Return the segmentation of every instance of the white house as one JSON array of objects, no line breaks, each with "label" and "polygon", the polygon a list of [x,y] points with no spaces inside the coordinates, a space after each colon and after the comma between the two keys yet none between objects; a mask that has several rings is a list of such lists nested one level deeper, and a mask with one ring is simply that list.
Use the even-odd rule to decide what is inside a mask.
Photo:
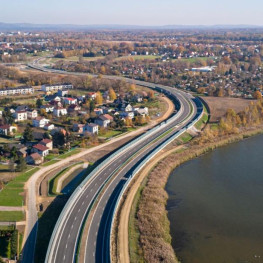
[{"label": "white house", "polygon": [[134,111],[140,115],[148,115],[149,113],[148,107],[141,107],[139,108],[135,108]]},{"label": "white house", "polygon": [[41,86],[41,90],[45,92],[55,92],[59,90],[72,89],[73,89],[73,85],[71,84],[55,84],[53,85],[43,85]]},{"label": "white house", "polygon": [[83,133],[87,132],[93,134],[98,134],[98,129],[99,131],[98,125],[93,123],[90,123],[86,125],[83,127]]},{"label": "white house", "polygon": [[18,122],[27,120],[27,111],[16,111],[13,115],[15,119],[15,121],[16,121]]},{"label": "white house", "polygon": [[55,128],[54,124],[49,123],[45,125],[44,128],[46,130],[50,131],[54,129],[55,129]]},{"label": "white house", "polygon": [[121,110],[123,111],[130,112],[128,111],[133,111],[133,107],[129,104],[124,104],[121,106]]},{"label": "white house", "polygon": [[30,86],[20,86],[22,87],[10,88],[0,89],[0,96],[14,95],[19,94],[23,95],[26,94],[32,94],[34,93],[34,89]]},{"label": "white house", "polygon": [[28,110],[27,113],[27,118],[30,119],[34,119],[38,117],[38,113],[37,110],[33,109],[34,110]]},{"label": "white house", "polygon": [[17,127],[9,125],[1,125],[0,128],[0,134],[7,135],[13,135],[13,133],[17,131]]},{"label": "white house", "polygon": [[62,107],[55,107],[53,113],[53,114],[55,117],[59,117],[65,115],[67,115],[67,109]]},{"label": "white house", "polygon": [[36,127],[42,128],[47,124],[48,124],[50,120],[43,117],[38,117],[35,119],[33,119],[32,124],[35,128]]},{"label": "white house", "polygon": [[69,97],[65,97],[64,96],[63,101],[66,105],[70,105],[75,104],[76,106],[77,102],[77,99]]},{"label": "white house", "polygon": [[49,113],[54,111],[54,106],[52,105],[42,105],[40,108],[45,110],[46,113]]},{"label": "white house", "polygon": [[124,118],[126,118],[133,119],[134,117],[134,112],[130,111],[132,112],[128,112],[124,111],[120,113],[120,116]]}]

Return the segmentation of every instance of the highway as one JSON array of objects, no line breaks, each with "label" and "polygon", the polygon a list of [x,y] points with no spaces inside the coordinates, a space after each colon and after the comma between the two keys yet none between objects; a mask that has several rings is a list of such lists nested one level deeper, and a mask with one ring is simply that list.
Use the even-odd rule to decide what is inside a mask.
[{"label": "highway", "polygon": [[[45,262],[55,263],[54,262],[64,263],[75,262],[76,258],[77,246],[79,241],[81,230],[85,222],[87,215],[93,207],[95,201],[98,200],[96,207],[91,219],[86,245],[85,262],[89,263],[98,262],[110,262],[110,230],[114,207],[120,191],[132,172],[153,150],[190,123],[194,119],[198,117],[197,106],[193,99],[190,95],[172,88],[145,82],[127,79],[121,77],[109,76],[103,76],[112,79],[124,79],[125,81],[157,89],[166,92],[177,101],[177,105],[180,109],[177,114],[151,131],[140,137],[134,142],[124,147],[113,157],[108,158],[102,168],[89,178],[85,184],[78,188],[72,195],[61,214],[52,236]],[[44,69],[38,66],[31,65],[33,68],[58,74],[68,74],[81,75],[81,73],[72,73],[49,69]],[[171,129],[170,133],[165,133]],[[99,192],[101,195],[97,199]]]}]

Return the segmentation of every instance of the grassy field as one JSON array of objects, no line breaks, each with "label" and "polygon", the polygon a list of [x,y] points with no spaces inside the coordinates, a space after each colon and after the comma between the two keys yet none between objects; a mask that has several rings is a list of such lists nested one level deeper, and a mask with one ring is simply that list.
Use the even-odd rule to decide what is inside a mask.
[{"label": "grassy field", "polygon": [[157,59],[161,57],[160,56],[148,55],[136,55],[132,56],[124,56],[116,58],[115,60],[123,60],[127,59],[140,60],[144,60],[146,59],[151,60],[155,60],[157,57]]},{"label": "grassy field", "polygon": [[17,176],[15,179],[8,183],[0,193],[0,206],[22,206],[23,204],[23,196],[21,195],[24,191],[24,183],[40,168],[34,168]]},{"label": "grassy field", "polygon": [[58,156],[59,159],[64,159],[80,152],[82,150],[78,149],[73,149],[75,150],[72,150],[68,152]]},{"label": "grassy field", "polygon": [[181,143],[186,143],[192,139],[192,137],[189,133],[185,132],[185,133],[181,135],[178,139],[181,141],[183,142]]},{"label": "grassy field", "polygon": [[0,221],[2,222],[6,222],[23,221],[25,218],[25,214],[21,211],[0,211]]},{"label": "grassy field", "polygon": [[174,59],[170,60],[173,61],[183,61],[193,63],[195,63],[199,61],[207,61],[213,59],[213,57],[196,57],[192,58],[188,58]]},{"label": "grassy field", "polygon": [[61,160],[53,160],[49,161],[41,165],[45,167],[56,163],[60,161]]},{"label": "grassy field", "polygon": [[17,142],[13,139],[9,139],[1,137],[0,138],[0,144],[8,144],[11,143],[9,144],[14,143]]},{"label": "grassy field", "polygon": [[195,124],[195,128],[199,130],[201,130],[204,125],[205,124],[206,124],[208,120],[208,116],[207,113],[204,113],[201,119]]},{"label": "grassy field", "polygon": [[120,131],[113,130],[109,130],[104,134],[100,134],[98,135],[105,138],[109,138],[120,135],[121,134],[123,133]]}]

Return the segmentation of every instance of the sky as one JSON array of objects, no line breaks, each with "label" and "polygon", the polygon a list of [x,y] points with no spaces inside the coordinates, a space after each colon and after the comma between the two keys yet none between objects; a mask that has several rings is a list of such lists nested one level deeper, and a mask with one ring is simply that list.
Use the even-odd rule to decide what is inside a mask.
[{"label": "sky", "polygon": [[119,0],[14,0],[8,1],[4,0],[0,0],[0,22],[13,23],[57,24],[77,24],[81,25],[104,24],[139,25],[149,25],[153,26],[166,25],[210,25],[227,24],[236,25],[240,24],[255,25],[263,25],[263,19],[262,15],[263,5],[263,0],[165,0],[135,0],[131,1]]}]

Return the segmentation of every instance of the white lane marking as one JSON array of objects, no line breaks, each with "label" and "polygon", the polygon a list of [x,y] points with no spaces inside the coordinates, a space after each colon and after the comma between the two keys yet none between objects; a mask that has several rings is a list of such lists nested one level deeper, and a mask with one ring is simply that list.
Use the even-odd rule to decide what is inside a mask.
[{"label": "white lane marking", "polygon": [[74,221],[76,221],[77,217],[75,217]]}]

